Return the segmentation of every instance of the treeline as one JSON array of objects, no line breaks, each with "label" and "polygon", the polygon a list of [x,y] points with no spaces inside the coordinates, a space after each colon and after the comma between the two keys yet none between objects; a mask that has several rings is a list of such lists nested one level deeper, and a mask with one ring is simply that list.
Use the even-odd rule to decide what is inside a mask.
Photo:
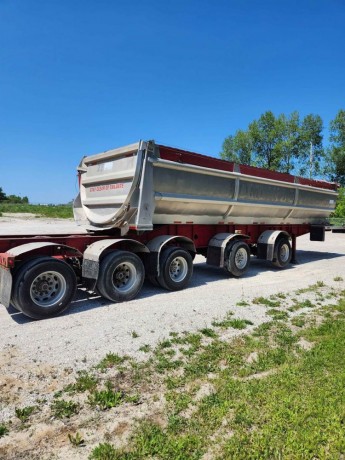
[{"label": "treeline", "polygon": [[6,195],[6,194],[0,186],[0,203],[4,203],[23,204],[28,204],[29,202],[29,200],[27,196],[22,197],[15,195]]},{"label": "treeline", "polygon": [[345,110],[340,110],[329,124],[329,138],[325,140],[323,134],[324,127],[322,119],[319,115],[310,114],[302,118],[297,111],[288,115],[282,114],[277,116],[270,111],[265,112],[259,118],[250,123],[247,129],[237,131],[224,140],[220,155],[224,159],[240,163],[297,175],[321,178],[339,183],[345,187]]}]

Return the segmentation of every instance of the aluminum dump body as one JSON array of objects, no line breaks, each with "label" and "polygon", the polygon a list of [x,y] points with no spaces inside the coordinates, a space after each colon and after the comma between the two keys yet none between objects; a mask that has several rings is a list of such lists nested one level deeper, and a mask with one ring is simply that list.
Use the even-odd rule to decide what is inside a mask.
[{"label": "aluminum dump body", "polygon": [[226,161],[149,142],[141,141],[138,143],[83,158],[78,169],[80,176],[80,192],[74,203],[74,213],[77,223],[89,230],[108,230],[112,228],[120,228],[123,235],[130,229],[139,231],[152,230],[154,225],[179,223],[208,224],[233,223],[242,224],[322,224],[335,207],[336,194],[336,185],[328,182],[306,179],[253,167],[231,163]]}]

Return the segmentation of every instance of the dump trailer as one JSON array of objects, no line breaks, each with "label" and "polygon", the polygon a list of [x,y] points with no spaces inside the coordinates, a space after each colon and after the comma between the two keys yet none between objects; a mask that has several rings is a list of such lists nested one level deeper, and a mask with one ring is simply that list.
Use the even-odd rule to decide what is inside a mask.
[{"label": "dump trailer", "polygon": [[297,237],[310,232],[310,240],[323,241],[325,234],[324,223],[334,208],[337,195],[336,184],[303,178],[222,160],[158,144],[152,141],[142,141],[130,145],[83,158],[78,167],[80,193],[74,201],[74,216],[78,225],[87,230],[85,234],[22,236],[8,235],[0,237],[0,302],[7,307],[12,306],[31,318],[40,319],[61,313],[72,302],[78,283],[113,302],[130,301],[140,292],[145,278],[158,287],[171,291],[180,290],[188,285],[193,271],[193,260],[196,254],[204,255],[207,264],[225,269],[231,276],[238,277],[246,273],[252,257],[268,260],[279,268],[286,268],[295,257]]}]

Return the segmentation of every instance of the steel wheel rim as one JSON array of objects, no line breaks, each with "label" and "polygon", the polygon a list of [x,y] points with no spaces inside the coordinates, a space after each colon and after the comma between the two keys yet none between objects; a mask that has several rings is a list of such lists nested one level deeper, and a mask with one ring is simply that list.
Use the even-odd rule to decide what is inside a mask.
[{"label": "steel wheel rim", "polygon": [[125,262],[118,265],[115,269],[113,275],[113,285],[117,291],[125,293],[131,290],[136,281],[137,275],[137,271],[135,265],[130,262]]},{"label": "steel wheel rim", "polygon": [[48,271],[39,274],[32,282],[30,288],[30,295],[31,299],[34,303],[40,307],[46,308],[54,306],[62,300],[66,293],[67,287],[66,281],[64,277],[58,272],[54,271]]},{"label": "steel wheel rim", "polygon": [[241,270],[245,268],[247,264],[248,258],[248,254],[245,248],[239,248],[235,256],[235,263],[237,268]]},{"label": "steel wheel rim", "polygon": [[184,280],[188,273],[188,264],[185,258],[183,257],[178,256],[173,259],[170,264],[169,269],[169,275],[172,281],[176,282],[180,282]]},{"label": "steel wheel rim", "polygon": [[290,249],[288,244],[286,243],[284,243],[280,248],[279,254],[280,256],[280,260],[285,263],[286,262],[288,261],[290,253]]}]

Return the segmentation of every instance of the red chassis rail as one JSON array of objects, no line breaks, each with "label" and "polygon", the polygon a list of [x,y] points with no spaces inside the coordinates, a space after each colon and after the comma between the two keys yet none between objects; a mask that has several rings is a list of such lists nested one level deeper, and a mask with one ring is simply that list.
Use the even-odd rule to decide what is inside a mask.
[{"label": "red chassis rail", "polygon": [[[126,237],[133,239],[145,244],[156,236],[164,235],[179,236],[184,236],[189,238],[194,242],[197,252],[201,253],[207,249],[210,240],[216,233],[234,233],[246,235],[249,237],[247,244],[256,244],[260,234],[267,230],[281,230],[287,232],[292,238],[293,248],[293,255],[296,248],[296,237],[309,233],[311,229],[311,224],[298,224],[294,225],[286,224],[277,225],[257,224],[243,225],[229,224],[207,225],[181,224],[178,223],[174,224],[156,226],[153,230],[139,235],[134,231],[129,232]],[[15,263],[15,258],[11,253],[11,249],[24,244],[40,242],[50,242],[73,248],[82,254],[90,244],[100,240],[112,238],[119,236],[115,233],[104,235],[105,234],[76,235],[55,235],[51,236],[47,235],[33,236],[0,236],[0,265],[7,268],[13,268]],[[39,254],[51,254],[51,249],[47,248],[42,248]],[[76,253],[70,254],[67,251],[64,255],[76,257]]]}]

